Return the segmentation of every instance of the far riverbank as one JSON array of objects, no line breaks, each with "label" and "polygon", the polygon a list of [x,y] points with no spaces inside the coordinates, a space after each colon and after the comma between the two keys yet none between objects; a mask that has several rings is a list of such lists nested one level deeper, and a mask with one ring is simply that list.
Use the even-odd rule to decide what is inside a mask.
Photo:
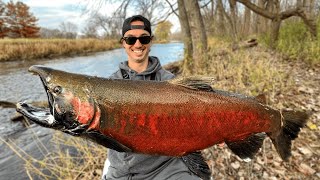
[{"label": "far riverbank", "polygon": [[118,40],[114,40],[86,39],[2,39],[0,42],[0,62],[9,61],[23,61],[43,59],[50,59],[64,57],[69,57],[89,55],[93,53],[105,51],[115,49],[121,47],[121,45]]}]

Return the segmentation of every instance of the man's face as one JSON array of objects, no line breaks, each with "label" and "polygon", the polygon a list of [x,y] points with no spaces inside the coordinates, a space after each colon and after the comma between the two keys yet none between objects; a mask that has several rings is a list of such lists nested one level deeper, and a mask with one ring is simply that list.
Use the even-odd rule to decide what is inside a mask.
[{"label": "man's face", "polygon": [[[129,62],[133,62],[140,63],[148,60],[148,56],[150,49],[151,45],[151,41],[147,44],[142,44],[138,38],[135,43],[132,45],[127,44],[123,39],[122,44],[126,51],[128,55],[128,60]],[[127,31],[124,35],[124,37],[133,37],[150,36],[149,32],[145,30],[141,29],[134,29]],[[132,25],[143,25],[145,24],[141,21],[135,21],[130,24]]]}]

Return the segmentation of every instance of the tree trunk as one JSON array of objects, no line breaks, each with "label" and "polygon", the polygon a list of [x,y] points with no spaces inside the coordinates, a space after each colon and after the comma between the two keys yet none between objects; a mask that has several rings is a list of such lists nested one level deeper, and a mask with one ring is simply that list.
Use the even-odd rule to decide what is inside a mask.
[{"label": "tree trunk", "polygon": [[193,62],[196,72],[201,73],[201,72],[206,66],[206,58],[207,42],[207,38],[204,26],[203,20],[201,15],[199,6],[198,1],[196,1],[184,0],[184,4],[186,9],[191,34],[193,51],[192,54]]},{"label": "tree trunk", "polygon": [[251,30],[251,10],[249,8],[245,7],[244,17],[244,21],[242,29],[242,33],[241,34],[245,36],[248,36],[250,34]]},{"label": "tree trunk", "polygon": [[276,45],[276,41],[278,40],[279,36],[280,27],[281,23],[281,19],[278,17],[276,18],[271,21],[271,25],[270,42],[269,46],[274,49]]},{"label": "tree trunk", "polygon": [[224,10],[222,2],[222,0],[217,0],[217,7],[216,5],[217,11],[216,10],[217,14],[218,17],[217,20],[218,29],[217,31],[219,35],[221,35],[225,34],[226,30],[226,28],[224,22],[225,22],[224,19]]},{"label": "tree trunk", "polygon": [[307,12],[311,13],[309,15],[310,18],[314,18],[315,16],[315,0],[309,0],[309,4],[306,6],[308,7],[306,11]]},{"label": "tree trunk", "polygon": [[312,35],[313,39],[316,40],[317,36],[317,26],[315,12],[315,1],[313,0],[303,0],[303,4],[301,8],[302,9],[304,9],[299,12],[299,15],[307,26],[309,30]]},{"label": "tree trunk", "polygon": [[317,38],[317,23],[315,18],[309,17],[307,16],[306,11],[302,10],[298,8],[297,13],[298,11],[298,16],[302,19],[304,23],[307,27],[308,28],[310,33],[311,33],[313,40],[316,40]]},{"label": "tree trunk", "polygon": [[183,69],[183,73],[186,74],[193,74],[194,64],[193,66],[192,56],[192,52],[193,52],[191,35],[190,28],[186,11],[185,7],[184,2],[183,0],[178,0],[179,19],[183,36],[184,48],[184,54]]},{"label": "tree trunk", "polygon": [[234,41],[238,41],[238,36],[237,21],[236,5],[236,1],[234,0],[229,0],[230,8],[230,15],[231,13],[230,18],[231,22],[232,36]]},{"label": "tree trunk", "polygon": [[[255,15],[257,16],[256,19],[256,33],[258,34],[265,33],[265,18],[259,14]],[[265,5],[265,0],[258,0],[258,7],[262,8],[263,10]]]}]

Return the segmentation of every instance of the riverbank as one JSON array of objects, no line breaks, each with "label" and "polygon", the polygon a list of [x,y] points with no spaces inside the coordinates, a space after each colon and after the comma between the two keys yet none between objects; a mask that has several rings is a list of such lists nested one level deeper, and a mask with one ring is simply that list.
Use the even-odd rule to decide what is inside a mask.
[{"label": "riverbank", "polygon": [[118,40],[110,40],[88,39],[0,39],[0,62],[7,61],[22,61],[40,59],[49,59],[61,57],[68,57],[86,55],[97,52],[105,51],[117,48],[121,46]]}]

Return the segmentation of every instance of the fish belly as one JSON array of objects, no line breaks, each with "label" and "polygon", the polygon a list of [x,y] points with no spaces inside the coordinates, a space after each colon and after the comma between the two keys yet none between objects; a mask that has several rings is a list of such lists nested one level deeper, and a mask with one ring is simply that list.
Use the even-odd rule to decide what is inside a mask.
[{"label": "fish belly", "polygon": [[174,156],[181,156],[188,153],[207,148],[215,144],[227,141],[231,142],[243,139],[254,133],[265,132],[270,129],[270,124],[269,115],[261,113],[253,108],[234,107],[229,105],[228,107],[209,105],[204,103],[198,104],[193,103],[187,104],[139,104],[123,106],[106,110],[105,116],[100,125],[101,131],[105,134],[113,137],[123,144],[130,148],[135,152]]}]

